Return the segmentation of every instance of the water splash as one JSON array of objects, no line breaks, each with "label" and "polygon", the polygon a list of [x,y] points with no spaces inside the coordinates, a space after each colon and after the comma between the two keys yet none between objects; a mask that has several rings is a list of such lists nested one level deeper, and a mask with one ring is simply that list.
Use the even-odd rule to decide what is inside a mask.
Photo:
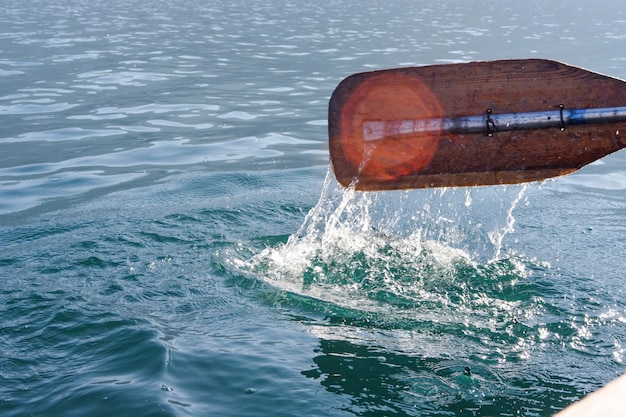
[{"label": "water splash", "polygon": [[[328,302],[334,305],[372,313],[394,311],[394,318],[409,314],[414,320],[419,314],[431,315],[434,311],[445,321],[445,315],[465,309],[469,311],[479,303],[491,305],[488,314],[497,314],[498,308],[512,310],[507,300],[502,300],[503,288],[512,285],[525,274],[522,262],[503,256],[505,236],[514,231],[513,209],[524,197],[525,186],[487,187],[468,189],[439,189],[365,193],[338,186],[329,168],[321,197],[316,206],[311,209],[300,228],[285,244],[267,248],[247,262],[246,268],[274,286],[292,293]],[[481,297],[496,297],[493,303]]]}]

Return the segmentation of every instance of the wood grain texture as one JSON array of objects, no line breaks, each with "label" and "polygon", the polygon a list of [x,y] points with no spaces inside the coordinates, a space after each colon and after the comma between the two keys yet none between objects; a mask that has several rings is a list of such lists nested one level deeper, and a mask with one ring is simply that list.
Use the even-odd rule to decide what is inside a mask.
[{"label": "wood grain texture", "polygon": [[329,105],[329,146],[334,172],[339,182],[345,186],[352,184],[359,190],[369,191],[393,189],[488,185],[534,181],[569,173],[626,146],[626,122],[620,122],[567,127],[563,132],[557,128],[497,132],[492,136],[483,133],[459,134],[406,135],[370,143],[363,140],[362,123],[366,120],[418,119],[433,117],[454,117],[480,115],[490,109],[495,114],[555,110],[562,104],[569,109],[600,108],[626,105],[626,82],[551,60],[530,59],[494,61],[395,69],[356,74],[343,80],[332,95]]}]

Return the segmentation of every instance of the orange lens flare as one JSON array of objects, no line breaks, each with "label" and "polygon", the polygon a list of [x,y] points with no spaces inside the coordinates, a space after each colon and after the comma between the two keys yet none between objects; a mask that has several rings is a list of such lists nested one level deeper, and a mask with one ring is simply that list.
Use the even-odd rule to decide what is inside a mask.
[{"label": "orange lens flare", "polygon": [[343,106],[340,120],[341,144],[346,161],[355,168],[357,177],[372,177],[390,181],[419,171],[428,165],[438,147],[440,132],[432,131],[426,135],[390,126],[378,132],[372,132],[370,128],[372,119],[371,115],[376,115],[376,120],[428,119],[441,117],[442,112],[438,100],[427,86],[417,77],[402,73],[387,73],[368,78],[354,90]]}]

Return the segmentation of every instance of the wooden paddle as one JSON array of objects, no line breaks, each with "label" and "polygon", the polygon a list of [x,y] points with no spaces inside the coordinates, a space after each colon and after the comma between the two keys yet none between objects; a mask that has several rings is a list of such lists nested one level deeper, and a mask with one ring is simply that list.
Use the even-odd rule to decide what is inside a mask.
[{"label": "wooden paddle", "polygon": [[368,191],[419,188],[508,184],[542,180],[551,177],[567,174],[626,146],[626,82],[550,60],[529,59],[492,61],[393,69],[355,74],[343,80],[333,93],[329,105],[329,148],[335,176],[343,186],[354,186],[357,190]]}]

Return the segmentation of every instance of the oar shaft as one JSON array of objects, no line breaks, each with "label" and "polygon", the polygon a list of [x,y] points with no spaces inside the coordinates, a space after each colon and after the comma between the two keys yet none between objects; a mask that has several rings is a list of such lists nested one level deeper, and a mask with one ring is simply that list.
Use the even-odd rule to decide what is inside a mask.
[{"label": "oar shaft", "polygon": [[589,109],[566,109],[562,107],[555,110],[528,112],[494,114],[489,110],[482,115],[445,118],[438,118],[407,120],[372,120],[363,122],[363,136],[365,141],[371,141],[380,140],[388,137],[409,134],[431,134],[435,133],[454,134],[484,133],[489,134],[506,131],[551,128],[564,128],[570,125],[597,124],[612,122],[626,122],[626,106]]}]

